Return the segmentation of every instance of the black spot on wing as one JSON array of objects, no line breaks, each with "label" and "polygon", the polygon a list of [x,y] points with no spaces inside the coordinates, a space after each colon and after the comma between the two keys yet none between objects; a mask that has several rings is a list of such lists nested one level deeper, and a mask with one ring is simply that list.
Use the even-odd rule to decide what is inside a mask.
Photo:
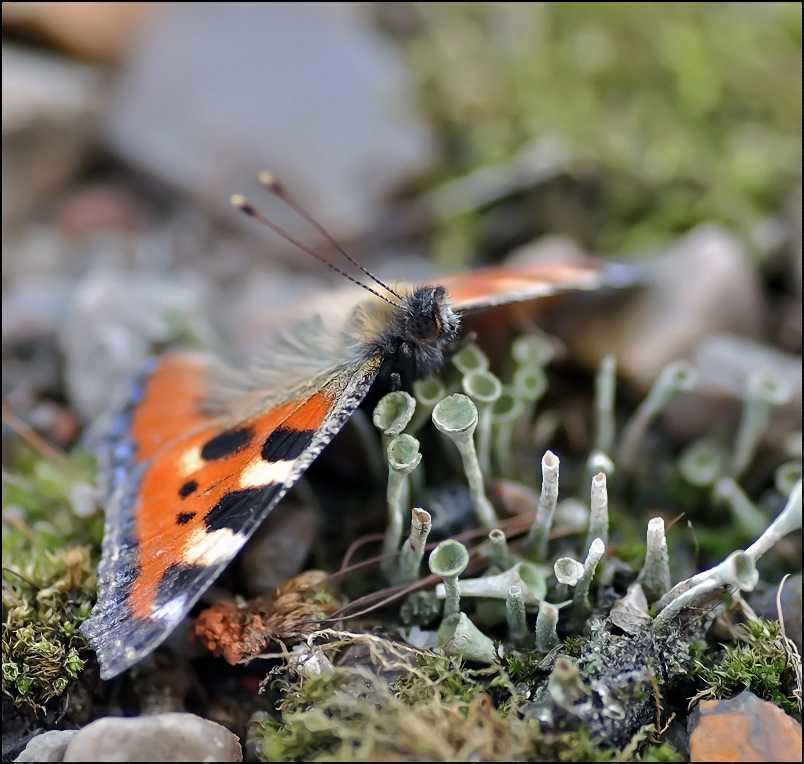
[{"label": "black spot on wing", "polygon": [[251,527],[255,519],[260,516],[264,509],[285,487],[279,484],[256,488],[246,489],[227,493],[205,516],[205,525],[210,532],[227,528],[237,532],[243,532],[244,528]]},{"label": "black spot on wing", "polygon": [[206,442],[201,449],[200,454],[203,459],[207,461],[217,460],[236,453],[246,446],[253,439],[253,430],[250,428],[238,428],[225,431]]},{"label": "black spot on wing", "polygon": [[296,430],[279,426],[271,432],[264,442],[261,453],[262,459],[269,462],[284,460],[293,460],[299,457],[311,444],[316,434],[315,430]]},{"label": "black spot on wing", "polygon": [[190,495],[196,491],[198,487],[198,483],[194,480],[190,480],[183,485],[182,486],[179,491],[179,496],[183,499]]},{"label": "black spot on wing", "polygon": [[188,523],[196,516],[196,512],[183,512],[178,514],[176,520],[178,525],[184,525]]}]

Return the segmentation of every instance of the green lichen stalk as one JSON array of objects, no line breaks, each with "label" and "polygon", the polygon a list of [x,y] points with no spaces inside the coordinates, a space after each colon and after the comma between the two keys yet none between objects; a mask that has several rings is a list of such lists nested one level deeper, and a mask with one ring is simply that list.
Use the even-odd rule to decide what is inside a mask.
[{"label": "green lichen stalk", "polygon": [[468,482],[473,503],[479,522],[492,529],[499,524],[493,508],[485,493],[484,479],[475,447],[473,436],[478,423],[478,410],[466,395],[455,394],[441,400],[433,410],[432,418],[435,426],[455,444],[461,455]]},{"label": "green lichen stalk", "polygon": [[634,469],[638,460],[639,448],[650,425],[657,416],[662,413],[674,396],[678,393],[692,391],[697,381],[697,372],[687,361],[675,361],[663,368],[654,384],[625,427],[621,439],[619,451],[616,461],[617,465],[629,471]]},{"label": "green lichen stalk", "polygon": [[547,547],[558,496],[559,474],[559,458],[552,452],[547,450],[542,459],[542,485],[540,497],[534,522],[525,540],[522,550],[522,556],[528,559],[537,561],[546,559]]},{"label": "green lichen stalk", "polygon": [[775,409],[786,404],[790,400],[791,391],[784,381],[770,378],[760,371],[748,375],[744,397],[743,415],[735,439],[735,444],[729,471],[732,476],[740,477],[750,465],[762,434],[766,431]]},{"label": "green lichen stalk", "polygon": [[653,518],[648,522],[647,537],[647,548],[645,562],[637,578],[642,587],[648,602],[654,602],[669,591],[671,584],[669,565],[669,557],[664,526],[664,520],[660,518]]},{"label": "green lichen stalk", "polygon": [[410,533],[400,552],[397,575],[395,577],[395,583],[405,583],[414,581],[418,579],[420,566],[424,555],[427,539],[432,527],[432,520],[429,512],[420,508],[413,508],[411,515],[411,528]]},{"label": "green lichen stalk", "polygon": [[396,436],[390,441],[387,451],[389,467],[387,492],[388,520],[384,541],[382,570],[387,580],[394,582],[398,574],[398,562],[397,557],[402,539],[403,528],[409,505],[409,475],[418,465],[422,458],[417,440],[406,434]]}]

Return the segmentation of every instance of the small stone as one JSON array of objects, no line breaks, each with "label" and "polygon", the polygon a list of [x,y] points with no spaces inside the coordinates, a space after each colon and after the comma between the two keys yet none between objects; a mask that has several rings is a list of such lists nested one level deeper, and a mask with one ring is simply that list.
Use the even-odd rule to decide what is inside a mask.
[{"label": "small stone", "polygon": [[299,573],[310,554],[313,544],[318,537],[322,522],[320,512],[311,505],[284,500],[262,524],[241,554],[239,560],[244,588],[249,596],[257,596],[271,591]]},{"label": "small stone", "polygon": [[489,494],[495,507],[500,511],[503,516],[534,516],[538,506],[539,494],[530,487],[512,480],[496,479],[491,481],[488,487]]},{"label": "small stone", "polygon": [[469,491],[464,485],[453,483],[449,483],[431,488],[424,493],[421,503],[422,508],[431,514],[432,522],[432,528],[428,538],[430,542],[448,539],[460,533],[471,525],[474,521],[474,509]]},{"label": "small stone", "polygon": [[51,730],[38,735],[30,740],[22,752],[15,758],[13,762],[62,762],[68,745],[74,736],[79,732],[75,730]]},{"label": "small stone", "polygon": [[205,297],[209,294],[207,281],[189,273],[170,275],[153,273],[132,273],[117,268],[98,268],[88,272],[74,288],[70,304],[59,328],[59,341],[65,360],[64,376],[68,397],[75,410],[87,421],[94,420],[108,409],[112,395],[127,389],[130,381],[150,356],[154,345],[166,343],[179,337],[201,339],[207,336],[208,327]]},{"label": "small stone", "polygon": [[220,725],[189,713],[166,713],[160,715],[131,718],[106,717],[98,720],[81,729],[69,743],[63,759],[66,762],[187,761],[214,762],[242,762],[242,750],[237,736]]},{"label": "small stone", "polygon": [[702,701],[691,715],[688,725],[690,732],[690,761],[697,762],[800,762],[802,758],[802,729],[799,723],[775,705],[759,698],[748,690],[728,699]]},{"label": "small stone", "polygon": [[30,423],[35,429],[46,436],[49,441],[62,447],[69,445],[75,441],[79,433],[80,423],[77,417],[69,408],[51,401],[43,401],[36,404],[29,414]]},{"label": "small stone", "polygon": [[398,51],[376,31],[360,3],[281,3],[231,4],[203,3],[194,7],[173,3],[142,35],[125,68],[107,122],[107,137],[113,149],[127,161],[239,222],[245,218],[229,208],[229,196],[236,191],[270,208],[270,217],[283,227],[308,239],[314,233],[308,224],[282,204],[274,204],[256,181],[259,170],[269,169],[339,241],[365,232],[379,217],[384,200],[403,183],[430,165],[433,145],[429,131],[414,109],[414,82]]},{"label": "small stone", "polygon": [[2,153],[3,157],[2,176],[3,203],[2,218],[5,235],[7,226],[20,223],[47,198],[76,174],[94,136],[94,128],[104,93],[101,73],[94,69],[59,57],[37,53],[11,44],[4,44],[2,52]]},{"label": "small stone", "polygon": [[708,435],[716,423],[732,420],[735,424],[743,407],[744,393],[749,375],[760,369],[766,377],[777,380],[791,392],[788,402],[774,411],[769,424],[762,436],[761,447],[777,451],[781,449],[786,437],[801,426],[802,400],[801,356],[787,353],[752,339],[724,333],[718,333],[705,338],[692,354],[691,361],[697,373],[695,389],[676,398],[668,406],[665,422],[671,432],[681,438],[690,440]]},{"label": "small stone", "polygon": [[617,357],[619,374],[637,391],[647,392],[664,366],[678,358],[688,358],[706,335],[725,332],[748,337],[757,337],[761,327],[762,299],[756,270],[741,242],[730,231],[714,225],[702,225],[677,241],[664,252],[646,264],[644,286],[631,295],[613,295],[615,299],[596,302],[590,299],[588,307],[574,304],[554,315],[555,323],[547,328],[566,343],[570,357],[590,370],[596,370],[605,354],[612,353]]},{"label": "small stone", "polygon": [[138,35],[143,24],[165,9],[161,3],[40,3],[19,2],[6,4],[3,10],[3,28],[21,32],[25,36],[31,35],[40,42],[44,42],[80,59],[96,61],[102,63],[116,63],[122,58]]}]

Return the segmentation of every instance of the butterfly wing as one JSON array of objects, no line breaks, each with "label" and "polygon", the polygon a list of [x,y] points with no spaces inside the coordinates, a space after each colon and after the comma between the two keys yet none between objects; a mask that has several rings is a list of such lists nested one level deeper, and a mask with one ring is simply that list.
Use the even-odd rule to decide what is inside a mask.
[{"label": "butterfly wing", "polygon": [[573,262],[486,268],[452,276],[446,276],[438,280],[447,288],[454,309],[462,313],[536,299],[568,291],[590,291],[605,286],[623,286],[635,279],[629,268],[614,264],[603,264],[599,261],[583,260],[578,262]]},{"label": "butterfly wing", "polygon": [[98,569],[99,601],[82,629],[99,657],[102,678],[111,678],[133,665],[162,642],[175,628],[204,591],[234,557],[270,511],[326,446],[361,402],[377,373],[380,358],[346,364],[333,371],[311,392],[239,421],[226,422],[203,413],[201,405],[206,390],[207,362],[195,356],[168,356],[145,381],[129,406],[104,459],[110,477],[104,486],[108,497],[102,562]]}]

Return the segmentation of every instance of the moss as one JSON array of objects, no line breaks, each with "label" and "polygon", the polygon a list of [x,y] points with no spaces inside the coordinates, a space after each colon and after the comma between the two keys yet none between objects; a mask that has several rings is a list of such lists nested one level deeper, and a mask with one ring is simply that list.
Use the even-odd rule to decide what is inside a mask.
[{"label": "moss", "polygon": [[515,653],[506,657],[506,663],[508,672],[512,680],[522,680],[532,678],[535,673],[539,670],[544,658],[543,654],[535,650],[525,651]]},{"label": "moss", "polygon": [[46,460],[26,449],[10,457],[12,464],[4,479],[2,527],[3,573],[2,687],[17,702],[38,708],[61,695],[82,670],[90,654],[86,640],[78,630],[81,623],[88,618],[95,598],[95,570],[97,559],[90,550],[98,548],[103,530],[99,515],[80,519],[71,508],[69,494],[77,483],[88,479],[89,460],[82,453],[60,463]]},{"label": "moss", "polygon": [[615,752],[596,747],[582,731],[544,733],[539,722],[520,713],[522,698],[509,696],[508,701],[495,705],[492,694],[496,685],[514,689],[499,666],[474,672],[449,657],[429,654],[420,658],[416,665],[394,665],[398,678],[391,683],[365,668],[340,668],[326,677],[286,685],[281,720],[263,720],[254,737],[258,758],[265,761],[289,760],[294,761],[504,761],[508,760],[611,761]]},{"label": "moss", "polygon": [[695,661],[693,673],[706,687],[698,695],[702,698],[717,698],[728,697],[747,688],[762,698],[772,702],[800,721],[802,713],[794,695],[796,675],[801,669],[799,656],[787,646],[778,622],[756,619],[737,626],[736,630],[739,640],[736,644],[725,646],[721,652],[709,651]]},{"label": "moss", "polygon": [[570,657],[578,657],[582,652],[586,642],[585,638],[581,636],[570,635],[565,638],[564,643],[564,648],[563,652]]},{"label": "moss", "polygon": [[250,744],[260,760],[383,761],[462,761],[473,760],[588,761],[639,760],[639,751],[646,760],[678,760],[669,747],[659,747],[652,741],[654,724],[642,725],[621,750],[599,743],[585,726],[576,724],[570,717],[557,717],[547,724],[532,704],[534,696],[525,680],[548,675],[541,667],[543,657],[532,651],[508,657],[503,665],[474,668],[450,656],[419,651],[376,635],[329,631],[317,634],[318,649],[328,653],[348,646],[361,647],[359,665],[336,667],[312,678],[285,678],[274,683],[281,690],[280,718],[263,718],[252,735]]},{"label": "moss", "polygon": [[642,762],[681,762],[686,760],[680,753],[667,742],[657,744],[651,744],[634,760]]}]

